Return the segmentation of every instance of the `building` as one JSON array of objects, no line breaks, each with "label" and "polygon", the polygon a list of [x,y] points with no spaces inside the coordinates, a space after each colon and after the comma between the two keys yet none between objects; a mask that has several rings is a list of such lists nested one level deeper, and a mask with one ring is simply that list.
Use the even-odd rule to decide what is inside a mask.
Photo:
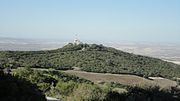
[{"label": "building", "polygon": [[78,39],[77,38],[75,39],[73,44],[76,45],[82,44],[82,42]]}]

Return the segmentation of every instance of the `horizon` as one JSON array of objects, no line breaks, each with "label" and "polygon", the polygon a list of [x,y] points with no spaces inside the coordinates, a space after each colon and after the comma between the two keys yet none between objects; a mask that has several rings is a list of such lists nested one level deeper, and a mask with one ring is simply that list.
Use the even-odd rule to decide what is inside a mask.
[{"label": "horizon", "polygon": [[[102,41],[94,40],[87,40],[78,38],[78,40],[82,42],[84,45],[84,43],[87,44],[145,44],[160,45],[178,45],[179,47],[180,43],[180,42],[164,42],[148,41],[144,41],[140,40],[142,41],[130,40],[114,40],[116,41],[108,40],[104,41],[100,40]],[[16,41],[18,40],[23,42],[27,42],[27,44],[31,44],[29,43],[34,42],[34,44],[39,44],[43,42],[47,44],[48,43],[55,43],[53,44],[58,43],[56,44],[61,43],[73,43],[76,38],[75,37],[73,38],[63,39],[47,38],[26,38],[12,37],[0,36],[0,39],[5,39],[9,41],[14,41],[12,40]],[[0,43],[3,42],[4,44],[3,40],[1,40]]]},{"label": "horizon", "polygon": [[0,37],[7,37],[27,39],[45,39],[68,40],[74,40],[76,33],[79,39],[85,41],[83,40],[105,42],[117,42],[122,41],[137,42],[143,42],[166,43],[180,43],[180,18],[180,0],[167,1],[169,0],[159,0],[145,1],[141,0],[135,1],[131,0],[125,1],[116,1],[101,0],[97,1],[93,0],[89,1],[84,1],[80,0],[74,1],[48,1],[44,0],[34,1],[36,0],[26,1],[21,0],[15,1],[7,0],[5,1],[0,1]]}]

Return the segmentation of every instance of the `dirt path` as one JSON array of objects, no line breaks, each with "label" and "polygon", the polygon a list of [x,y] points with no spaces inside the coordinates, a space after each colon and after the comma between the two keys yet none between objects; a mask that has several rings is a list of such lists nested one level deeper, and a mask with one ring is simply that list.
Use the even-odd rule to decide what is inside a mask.
[{"label": "dirt path", "polygon": [[58,99],[50,97],[46,97],[47,101],[61,101]]}]

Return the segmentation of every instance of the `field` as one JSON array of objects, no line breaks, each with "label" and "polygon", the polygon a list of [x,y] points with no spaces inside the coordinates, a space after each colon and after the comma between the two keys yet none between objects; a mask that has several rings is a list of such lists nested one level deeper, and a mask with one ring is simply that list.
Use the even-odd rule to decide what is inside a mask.
[{"label": "field", "polygon": [[73,75],[83,78],[87,79],[94,82],[95,83],[108,82],[112,82],[119,83],[125,85],[139,85],[144,86],[142,85],[148,86],[155,85],[159,86],[163,88],[167,88],[168,86],[168,88],[172,86],[176,86],[177,85],[176,82],[168,79],[162,78],[154,78],[153,80],[145,79],[145,78],[133,75],[121,74],[117,74],[101,73],[96,73],[80,71],[69,70],[67,71],[63,71],[63,72]]},{"label": "field", "polygon": [[180,65],[180,61],[178,60],[170,60],[166,59],[166,61],[164,58],[164,61],[170,62]]}]

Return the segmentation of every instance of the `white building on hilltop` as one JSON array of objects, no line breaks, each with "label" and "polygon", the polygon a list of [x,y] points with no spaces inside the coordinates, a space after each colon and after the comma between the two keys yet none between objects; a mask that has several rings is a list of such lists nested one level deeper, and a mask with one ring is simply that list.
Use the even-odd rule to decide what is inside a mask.
[{"label": "white building on hilltop", "polygon": [[76,39],[74,41],[74,45],[78,45],[82,43],[80,40]]},{"label": "white building on hilltop", "polygon": [[82,44],[82,42],[77,38],[77,34],[73,44],[76,45]]}]

